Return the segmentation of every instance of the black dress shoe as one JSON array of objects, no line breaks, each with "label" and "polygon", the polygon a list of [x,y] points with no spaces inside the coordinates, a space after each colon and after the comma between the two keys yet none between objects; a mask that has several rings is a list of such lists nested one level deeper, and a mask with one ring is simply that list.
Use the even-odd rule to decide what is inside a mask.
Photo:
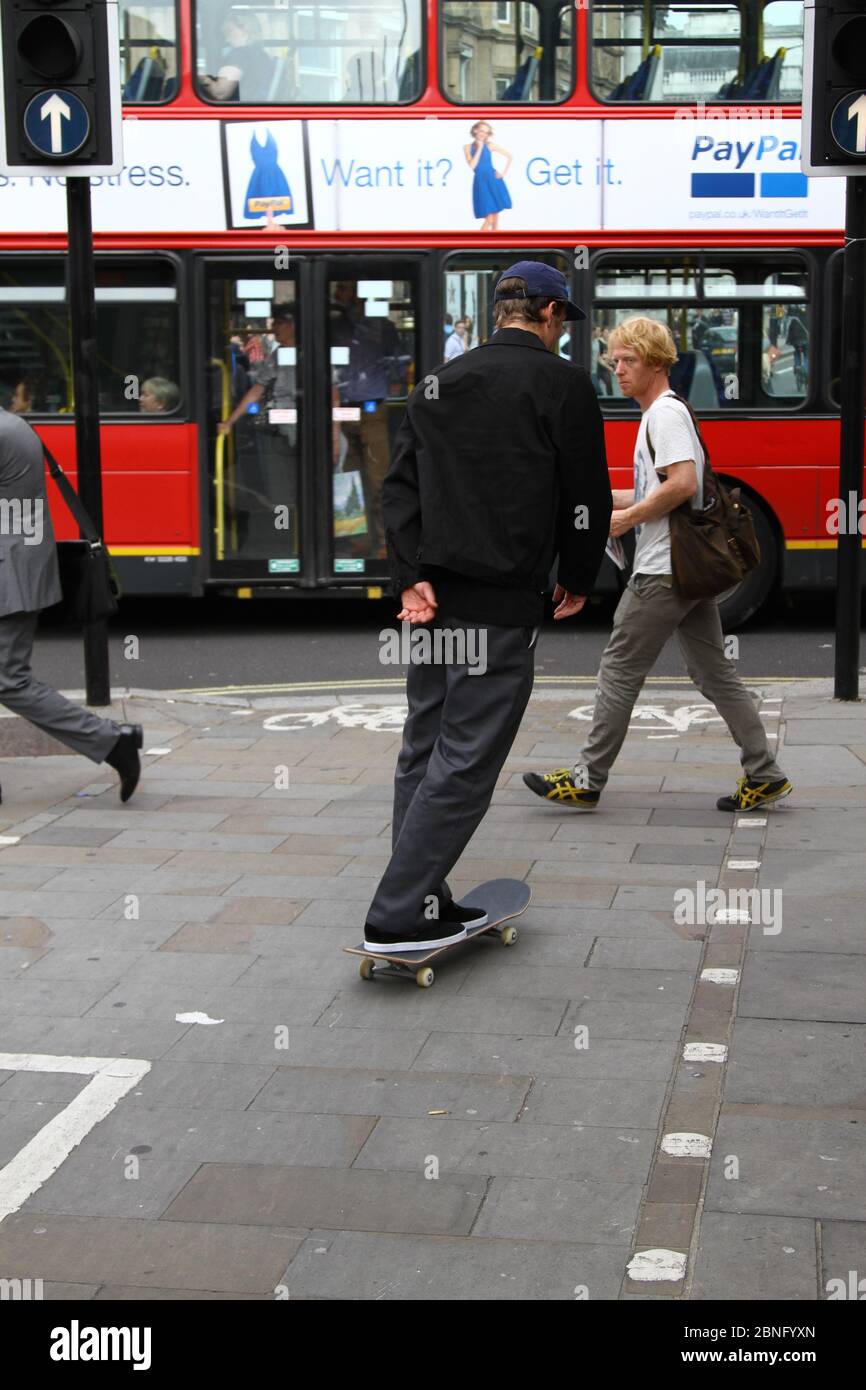
[{"label": "black dress shoe", "polygon": [[128,801],[136,789],[140,777],[141,769],[139,750],[143,744],[143,727],[139,725],[122,725],[120,736],[104,760],[119,773],[120,779],[120,798],[122,802]]}]

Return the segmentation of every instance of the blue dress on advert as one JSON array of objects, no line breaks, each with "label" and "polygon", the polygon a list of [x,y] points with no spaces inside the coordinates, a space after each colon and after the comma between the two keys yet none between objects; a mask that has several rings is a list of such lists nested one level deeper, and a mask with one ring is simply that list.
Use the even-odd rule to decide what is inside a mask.
[{"label": "blue dress on advert", "polygon": [[[504,179],[497,178],[489,148],[485,143],[475,169],[472,190],[474,216],[483,218],[513,206]],[[477,142],[473,142],[470,152],[473,156],[477,147]]]},{"label": "blue dress on advert", "polygon": [[277,144],[272,134],[269,130],[265,143],[261,144],[254,133],[251,141],[250,152],[254,167],[247,189],[244,207],[244,216],[248,218],[266,218],[269,208],[274,212],[291,213],[293,209],[293,200],[289,184],[278,162]]}]

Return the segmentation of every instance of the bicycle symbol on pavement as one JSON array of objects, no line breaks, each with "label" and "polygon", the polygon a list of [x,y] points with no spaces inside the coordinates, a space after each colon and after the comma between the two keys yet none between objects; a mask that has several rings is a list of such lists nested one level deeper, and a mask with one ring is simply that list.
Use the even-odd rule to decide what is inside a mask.
[{"label": "bicycle symbol on pavement", "polygon": [[[326,709],[285,711],[268,717],[263,724],[265,730],[276,732],[305,731],[333,723],[344,729],[361,728],[371,732],[394,734],[401,732],[408,712],[406,702],[390,705],[366,705],[362,703],[349,703]],[[631,715],[631,725],[648,731],[659,730],[669,733],[684,733],[691,727],[723,722],[712,706],[701,704],[687,704],[668,711],[661,704],[636,706]],[[594,705],[586,704],[569,711],[568,718],[589,722],[593,718]]]},{"label": "bicycle symbol on pavement", "polygon": [[265,730],[280,732],[302,731],[334,723],[343,729],[362,728],[371,732],[401,733],[409,708],[405,703],[382,706],[369,706],[359,703],[350,703],[328,709],[305,711],[288,711],[266,718],[263,726]]},{"label": "bicycle symbol on pavement", "polygon": [[[659,729],[669,732],[686,732],[691,726],[702,726],[712,723],[723,722],[712,706],[700,704],[690,704],[678,707],[669,712],[661,705],[646,705],[636,706],[632,712],[630,724],[646,729]],[[569,718],[587,721],[592,721],[594,706],[590,704],[579,707],[569,712]]]}]

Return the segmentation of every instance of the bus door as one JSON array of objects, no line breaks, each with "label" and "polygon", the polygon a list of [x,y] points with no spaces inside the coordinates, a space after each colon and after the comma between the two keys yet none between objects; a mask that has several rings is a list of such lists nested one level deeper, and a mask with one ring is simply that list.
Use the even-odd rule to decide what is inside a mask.
[{"label": "bus door", "polygon": [[331,575],[382,578],[388,573],[381,493],[407,399],[416,382],[421,260],[417,258],[392,256],[360,257],[333,256],[317,267],[317,280],[324,303],[324,331],[320,340],[327,355],[319,393],[324,426],[319,474],[322,524],[318,531]]},{"label": "bus door", "polygon": [[275,271],[273,254],[269,257],[247,257],[234,261],[208,259],[204,268],[206,394],[204,440],[210,496],[207,510],[211,577],[253,581],[301,574],[304,561],[301,524],[305,498],[302,470],[303,372],[299,299],[294,271]]}]

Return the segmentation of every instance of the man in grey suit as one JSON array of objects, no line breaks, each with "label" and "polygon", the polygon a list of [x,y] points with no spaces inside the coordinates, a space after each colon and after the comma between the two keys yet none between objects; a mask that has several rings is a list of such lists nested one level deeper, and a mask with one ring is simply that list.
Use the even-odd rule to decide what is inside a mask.
[{"label": "man in grey suit", "polygon": [[119,725],[73,703],[31,675],[30,661],[39,612],[62,598],[54,533],[46,497],[43,452],[38,436],[21,417],[0,408],[0,702],[75,751],[98,763],[105,761],[119,773],[121,801],[128,801],[139,781],[143,733],[141,725]]}]

